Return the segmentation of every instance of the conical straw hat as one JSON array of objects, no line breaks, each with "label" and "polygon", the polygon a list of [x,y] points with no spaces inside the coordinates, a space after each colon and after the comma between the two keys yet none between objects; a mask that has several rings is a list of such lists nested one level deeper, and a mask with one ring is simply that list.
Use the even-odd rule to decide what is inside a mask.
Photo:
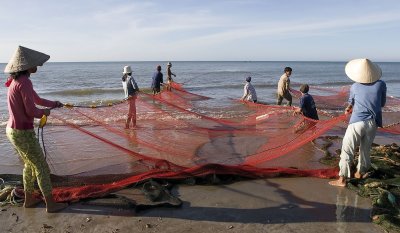
[{"label": "conical straw hat", "polygon": [[5,68],[4,72],[7,73],[13,73],[26,70],[38,66],[42,66],[50,57],[49,55],[21,46],[19,46],[13,55],[9,62]]},{"label": "conical straw hat", "polygon": [[368,59],[355,59],[350,61],[346,64],[345,71],[346,75],[351,79],[356,82],[361,83],[371,83],[375,82],[381,78],[382,74],[382,72],[379,66],[375,64]]}]

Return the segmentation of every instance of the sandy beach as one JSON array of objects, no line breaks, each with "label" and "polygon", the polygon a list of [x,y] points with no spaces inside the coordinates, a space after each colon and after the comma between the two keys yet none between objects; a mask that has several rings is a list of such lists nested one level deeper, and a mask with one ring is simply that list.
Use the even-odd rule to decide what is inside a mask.
[{"label": "sandy beach", "polygon": [[137,232],[282,232],[384,232],[381,228],[370,221],[371,204],[369,199],[361,198],[351,190],[329,186],[326,179],[308,178],[275,178],[269,179],[239,181],[228,185],[178,185],[173,190],[173,194],[181,199],[183,203],[182,207],[159,207],[138,211],[133,208],[127,208],[96,206],[82,203],[73,203],[66,209],[59,213],[50,214],[46,213],[43,204],[34,209],[25,209],[21,207],[6,206],[1,208],[0,216],[1,232]]}]

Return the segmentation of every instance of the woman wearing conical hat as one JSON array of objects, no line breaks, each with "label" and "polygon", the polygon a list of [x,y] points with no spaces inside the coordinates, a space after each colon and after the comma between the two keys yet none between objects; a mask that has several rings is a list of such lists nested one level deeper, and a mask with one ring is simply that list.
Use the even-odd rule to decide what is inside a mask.
[{"label": "woman wearing conical hat", "polygon": [[[66,207],[67,203],[56,203],[53,198],[52,193],[52,185],[50,179],[50,170],[34,131],[34,118],[40,118],[44,115],[50,115],[50,108],[61,107],[64,105],[58,101],[52,101],[40,98],[33,88],[30,76],[37,71],[37,66],[41,66],[51,57],[40,52],[19,46],[3,72],[10,73],[10,77],[7,82],[8,90],[7,98],[9,115],[6,132],[8,138],[24,162],[23,177],[25,196],[24,208],[32,208],[42,200],[35,199],[34,190],[34,183],[37,182],[45,200],[47,212],[56,212]],[[36,105],[40,105],[49,108],[41,109],[37,108]]]},{"label": "woman wearing conical hat", "polygon": [[346,179],[352,177],[351,166],[353,162],[355,149],[359,146],[359,156],[357,170],[354,175],[355,178],[363,178],[371,166],[370,157],[370,150],[376,134],[377,127],[382,127],[382,107],[384,107],[386,102],[386,94],[387,88],[385,82],[380,80],[382,72],[379,66],[366,59],[356,59],[347,63],[345,70],[348,77],[355,82],[351,87],[348,105],[345,112],[351,115],[345,135],[343,139],[339,165],[339,179],[334,181],[330,181],[329,184],[342,187],[346,186]]}]

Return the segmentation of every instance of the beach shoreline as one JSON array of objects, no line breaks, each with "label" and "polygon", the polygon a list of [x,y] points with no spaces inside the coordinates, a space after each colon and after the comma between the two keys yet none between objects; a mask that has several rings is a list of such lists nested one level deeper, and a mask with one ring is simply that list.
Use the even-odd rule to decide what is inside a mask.
[{"label": "beach shoreline", "polygon": [[[230,184],[208,185],[197,185],[191,186],[182,184],[178,185],[172,190],[172,194],[183,201],[182,207],[157,207],[138,212],[133,208],[122,208],[118,205],[112,206],[93,206],[85,204],[85,200],[73,203],[64,211],[54,214],[46,214],[44,204],[32,209],[24,209],[23,207],[3,206],[0,213],[0,224],[5,227],[0,232],[168,232],[262,232],[294,232],[345,232],[356,229],[360,232],[383,232],[382,228],[372,223],[371,215],[372,207],[370,199],[359,197],[356,192],[346,188],[339,188],[330,186],[327,179],[292,177],[294,178],[277,178],[254,180],[242,180]],[[323,154],[309,143],[305,146],[284,157],[282,163],[293,159],[301,167],[306,165],[306,161],[315,165]],[[378,135],[375,141],[387,145],[392,140],[382,135]],[[337,149],[337,145],[329,149],[332,153]],[[314,155],[310,156],[310,151],[314,151]],[[336,141],[341,142],[340,137]]]},{"label": "beach shoreline", "polygon": [[380,227],[372,223],[371,216],[371,204],[369,199],[359,197],[356,193],[351,190],[329,186],[327,179],[307,178],[274,178],[270,179],[250,180],[240,181],[225,185],[179,185],[171,191],[183,201],[183,205],[179,207],[157,207],[137,212],[133,209],[123,209],[116,207],[106,207],[86,205],[81,202],[73,203],[66,209],[59,213],[50,214],[46,213],[43,204],[36,208],[28,209],[21,207],[6,206],[1,208],[0,217],[3,232],[137,232],[271,232],[384,232]]}]

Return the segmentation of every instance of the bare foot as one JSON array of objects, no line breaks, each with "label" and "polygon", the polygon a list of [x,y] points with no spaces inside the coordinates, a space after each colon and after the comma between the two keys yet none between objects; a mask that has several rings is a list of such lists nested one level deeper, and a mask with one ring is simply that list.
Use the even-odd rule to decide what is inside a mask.
[{"label": "bare foot", "polygon": [[329,184],[333,186],[341,187],[345,187],[346,185],[346,181],[345,183],[344,179],[337,179],[339,180],[330,181]]},{"label": "bare foot", "polygon": [[360,179],[365,179],[369,177],[371,173],[369,172],[364,173],[356,172],[354,175],[355,178]]},{"label": "bare foot", "polygon": [[53,204],[48,204],[46,210],[49,213],[54,213],[60,211],[68,206],[68,204],[66,203],[51,203]]},{"label": "bare foot", "polygon": [[42,202],[42,200],[40,199],[32,199],[28,201],[25,198],[24,207],[27,208],[33,208],[37,206],[38,204]]},{"label": "bare foot", "polygon": [[34,207],[41,202],[42,202],[42,199],[39,199],[35,197],[32,193],[25,193],[25,198],[23,207],[24,206],[26,208],[32,208]]}]

